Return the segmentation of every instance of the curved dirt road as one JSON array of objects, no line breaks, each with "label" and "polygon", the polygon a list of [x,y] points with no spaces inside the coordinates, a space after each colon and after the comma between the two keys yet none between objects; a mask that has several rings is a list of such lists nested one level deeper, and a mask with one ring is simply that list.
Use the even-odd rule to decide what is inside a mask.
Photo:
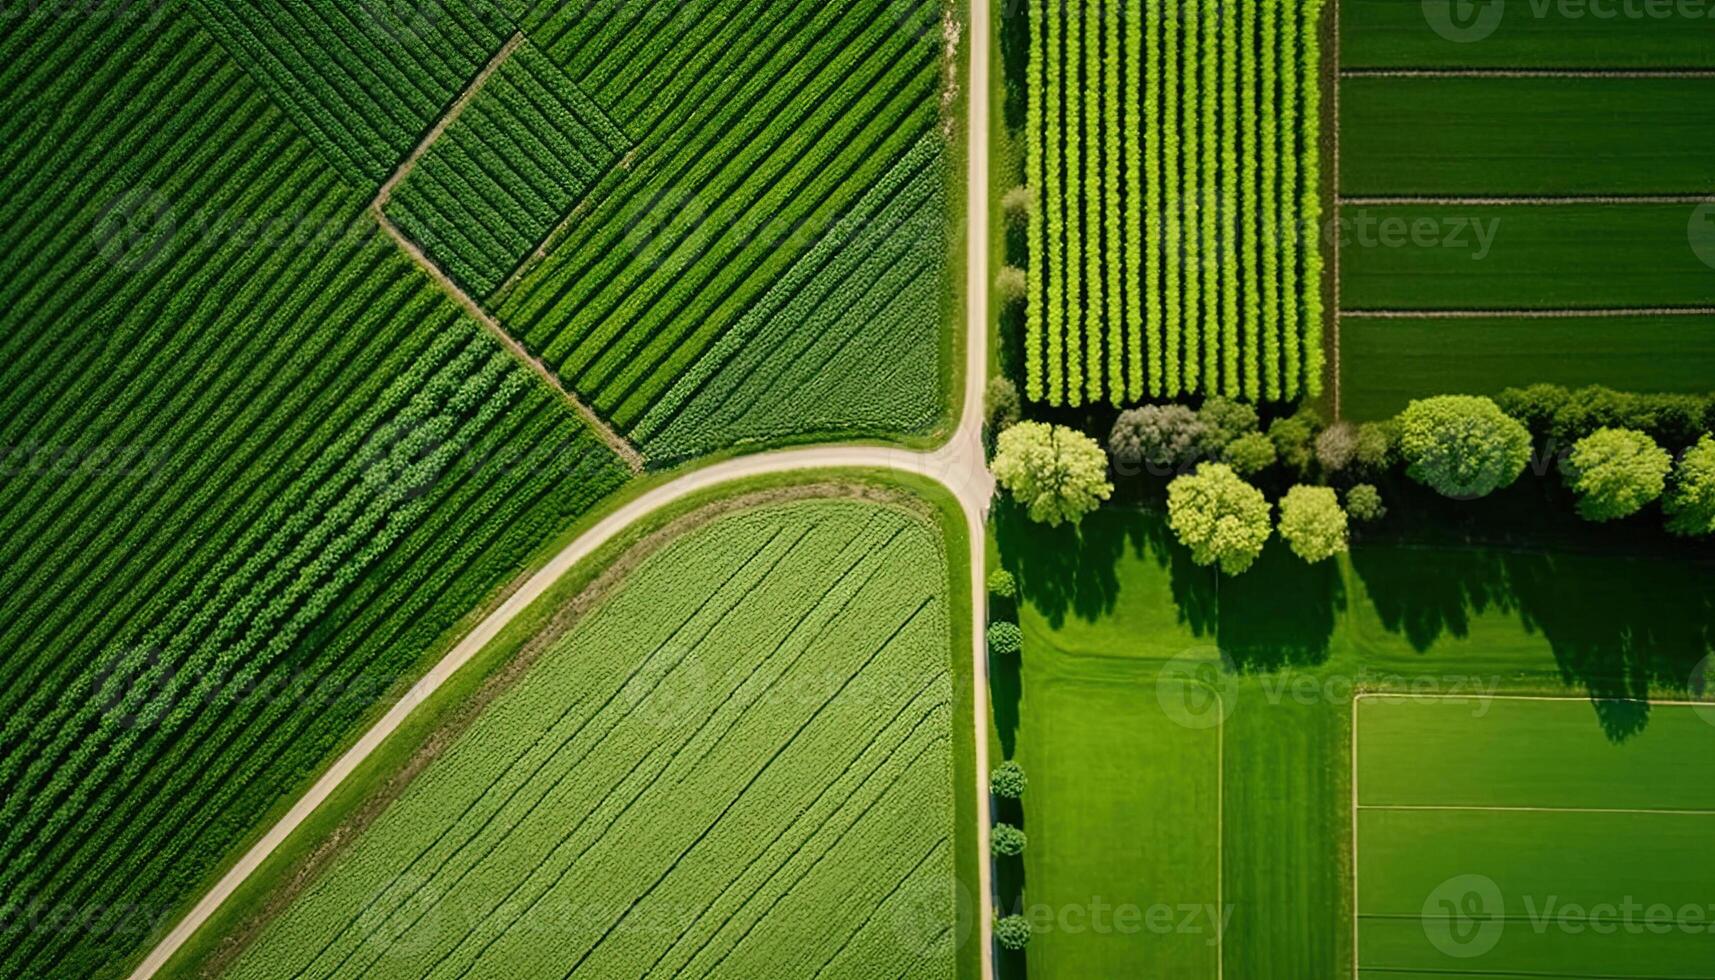
[{"label": "curved dirt road", "polygon": [[687,495],[749,477],[795,471],[834,468],[891,469],[934,478],[957,498],[964,512],[974,555],[972,580],[975,754],[980,911],[976,938],[980,942],[984,977],[992,977],[992,889],[990,881],[987,737],[986,590],[981,572],[986,513],[995,484],[985,465],[981,442],[982,393],[987,377],[988,160],[989,12],[986,0],[972,0],[967,38],[971,66],[968,78],[966,349],[960,423],[951,441],[933,452],[916,452],[886,447],[831,445],[765,453],[733,459],[696,470],[637,497],[598,522],[551,559],[446,654],[305,793],[154,948],[131,975],[131,980],[151,978],[235,890],[423,701],[566,572],[630,526]]}]

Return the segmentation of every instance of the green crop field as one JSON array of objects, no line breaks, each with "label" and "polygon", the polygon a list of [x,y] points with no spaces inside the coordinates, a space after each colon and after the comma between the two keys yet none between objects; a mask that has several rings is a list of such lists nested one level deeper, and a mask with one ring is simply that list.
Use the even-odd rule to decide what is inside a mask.
[{"label": "green crop field", "polygon": [[1413,69],[1433,66],[1494,69],[1582,67],[1616,69],[1715,68],[1715,18],[1709,18],[1707,4],[1590,3],[1535,0],[1507,3],[1461,5],[1454,0],[1403,2],[1399,0],[1341,0],[1341,56],[1344,67],[1376,69]]},{"label": "green crop field", "polygon": [[1588,722],[1589,705],[1567,700],[1377,698],[1359,699],[1355,711],[1356,780],[1355,813],[1359,975],[1489,976],[1528,973],[1573,976],[1693,977],[1705,970],[1715,940],[1710,919],[1715,858],[1706,845],[1715,810],[1715,706],[1649,706],[1650,725],[1636,736],[1615,744]]},{"label": "green crop field", "polygon": [[1320,227],[1320,97],[1319,74],[1321,3],[1262,0],[1254,4],[1188,2],[1174,5],[1035,1],[1031,5],[1028,181],[1037,194],[1029,235],[1031,261],[1025,344],[1027,393],[1031,399],[1062,406],[1198,393],[1242,394],[1250,400],[1290,400],[1321,389],[1322,261]]},{"label": "green crop field", "polygon": [[448,735],[421,772],[260,932],[227,973],[232,977],[488,975],[495,976],[965,976],[970,895],[958,897],[954,871],[972,842],[954,795],[971,784],[969,739],[955,687],[969,683],[969,645],[954,642],[946,532],[923,506],[899,495],[855,497],[771,492],[690,516],[638,546],[646,552],[528,644],[528,669],[502,685],[468,727]]},{"label": "green crop field", "polygon": [[374,188],[355,185],[182,4],[133,8],[152,22],[57,16],[46,6],[0,32],[6,243],[0,252],[7,325],[0,342],[0,610],[2,728],[0,732],[0,905],[22,929],[0,949],[0,975],[79,976],[115,972],[276,802],[317,766],[456,623],[514,575],[542,543],[626,480],[626,471],[556,395],[515,361],[362,214]]}]

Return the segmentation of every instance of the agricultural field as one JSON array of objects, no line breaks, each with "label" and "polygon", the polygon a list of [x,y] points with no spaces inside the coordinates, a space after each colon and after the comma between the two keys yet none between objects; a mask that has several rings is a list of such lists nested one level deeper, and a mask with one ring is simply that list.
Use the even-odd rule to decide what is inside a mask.
[{"label": "agricultural field", "polygon": [[1476,712],[1466,699],[1360,698],[1355,709],[1358,976],[1488,976],[1525,973],[1573,976],[1700,976],[1715,946],[1709,919],[1715,860],[1706,844],[1715,808],[1715,706],[1651,706],[1651,724],[1641,735],[1615,745],[1588,723],[1588,707],[1575,701],[1498,699]]},{"label": "agricultural field", "polygon": [[115,976],[245,836],[370,715],[459,621],[514,577],[542,544],[627,481],[629,473],[573,411],[442,293],[363,213],[373,191],[337,167],[184,4],[130,5],[139,21],[57,16],[51,5],[9,20],[0,36],[0,156],[4,157],[0,362],[0,649],[7,651],[0,677],[0,902],[9,924],[0,975]]},{"label": "agricultural field", "polygon": [[1323,330],[1321,200],[1320,2],[1143,4],[1037,2],[1031,3],[1027,168],[1035,200],[1028,234],[1030,263],[1024,347],[1026,393],[1031,400],[1066,405],[1218,393],[1260,401],[1289,401],[1321,392]]},{"label": "agricultural field", "polygon": [[1545,381],[1646,391],[1707,392],[1715,362],[1715,113],[1715,19],[1685,15],[1683,5],[1641,7],[1609,18],[1565,4],[1464,6],[1343,0],[1338,108],[1340,410],[1355,419],[1385,418],[1416,397],[1446,393],[1494,394],[1503,388]]},{"label": "agricultural field", "polygon": [[837,4],[689,0],[673,4],[598,3],[570,10],[539,7],[521,17],[523,32],[626,132],[634,147],[600,177],[517,276],[489,298],[497,317],[535,355],[658,465],[729,446],[857,435],[926,435],[941,424],[951,382],[949,320],[953,316],[951,206],[953,23],[939,0],[867,0]]},{"label": "agricultural field", "polygon": [[925,504],[893,490],[814,483],[756,491],[689,510],[656,527],[576,593],[509,658],[521,665],[488,678],[478,715],[425,735],[421,769],[363,825],[340,826],[338,847],[311,877],[284,875],[291,899],[263,901],[264,919],[224,973],[230,977],[483,975],[532,976],[971,976],[971,894],[960,897],[959,873],[974,860],[969,803],[956,798],[971,784],[968,718],[969,643],[956,621],[948,532]]}]

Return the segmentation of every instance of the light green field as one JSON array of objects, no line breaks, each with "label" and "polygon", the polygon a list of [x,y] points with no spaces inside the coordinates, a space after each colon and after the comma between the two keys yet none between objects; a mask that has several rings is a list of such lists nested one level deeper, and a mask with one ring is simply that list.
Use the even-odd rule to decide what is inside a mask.
[{"label": "light green field", "polygon": [[1587,702],[1532,699],[1409,699],[1370,696],[1356,703],[1358,959],[1365,975],[1411,970],[1463,976],[1520,975],[1568,977],[1702,977],[1715,952],[1715,853],[1707,846],[1715,815],[1715,706],[1649,705],[1650,725],[1624,740],[1611,740],[1589,723]]},{"label": "light green field", "polygon": [[957,976],[970,922],[960,920],[955,870],[960,849],[955,794],[970,779],[954,713],[965,648],[952,649],[946,541],[928,510],[898,498],[883,502],[803,496],[729,510],[667,536],[587,611],[581,598],[524,652],[531,661],[258,936],[229,972],[233,976],[698,976]]}]

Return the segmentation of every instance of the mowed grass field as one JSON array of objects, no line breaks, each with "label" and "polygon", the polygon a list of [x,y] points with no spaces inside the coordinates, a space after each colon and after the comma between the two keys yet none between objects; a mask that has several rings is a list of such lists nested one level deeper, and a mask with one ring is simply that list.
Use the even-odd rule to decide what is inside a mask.
[{"label": "mowed grass field", "polygon": [[9,922],[0,975],[116,975],[264,816],[314,770],[464,618],[512,578],[540,546],[627,481],[627,471],[564,402],[504,351],[362,214],[371,192],[332,162],[184,3],[73,17],[46,5],[8,19],[0,34],[0,157],[4,157],[0,357],[0,708],[0,904]]},{"label": "mowed grass field", "polygon": [[1505,975],[1697,977],[1705,975],[1715,944],[1715,856],[1707,845],[1715,807],[1715,705],[1649,705],[1650,725],[1635,737],[1616,744],[1588,723],[1589,705],[1566,700],[1504,699],[1483,702],[1460,699],[1369,697],[1356,703],[1356,828],[1359,976],[1488,976]]},{"label": "mowed grass field", "polygon": [[973,962],[973,895],[960,896],[958,869],[972,860],[967,793],[971,752],[955,686],[969,684],[968,635],[952,627],[947,533],[926,505],[896,494],[811,490],[767,492],[676,521],[618,564],[624,574],[576,600],[525,648],[530,667],[500,689],[468,727],[449,734],[419,774],[257,936],[226,973],[233,977],[492,975],[512,976],[967,976]]},{"label": "mowed grass field", "polygon": [[1542,381],[1653,391],[1706,391],[1715,368],[1715,170],[1715,73],[1715,18],[1641,7],[1609,17],[1570,4],[1398,4],[1380,0],[1342,0],[1339,96],[1341,411],[1359,419],[1386,417],[1413,398],[1444,393],[1485,394]]}]

